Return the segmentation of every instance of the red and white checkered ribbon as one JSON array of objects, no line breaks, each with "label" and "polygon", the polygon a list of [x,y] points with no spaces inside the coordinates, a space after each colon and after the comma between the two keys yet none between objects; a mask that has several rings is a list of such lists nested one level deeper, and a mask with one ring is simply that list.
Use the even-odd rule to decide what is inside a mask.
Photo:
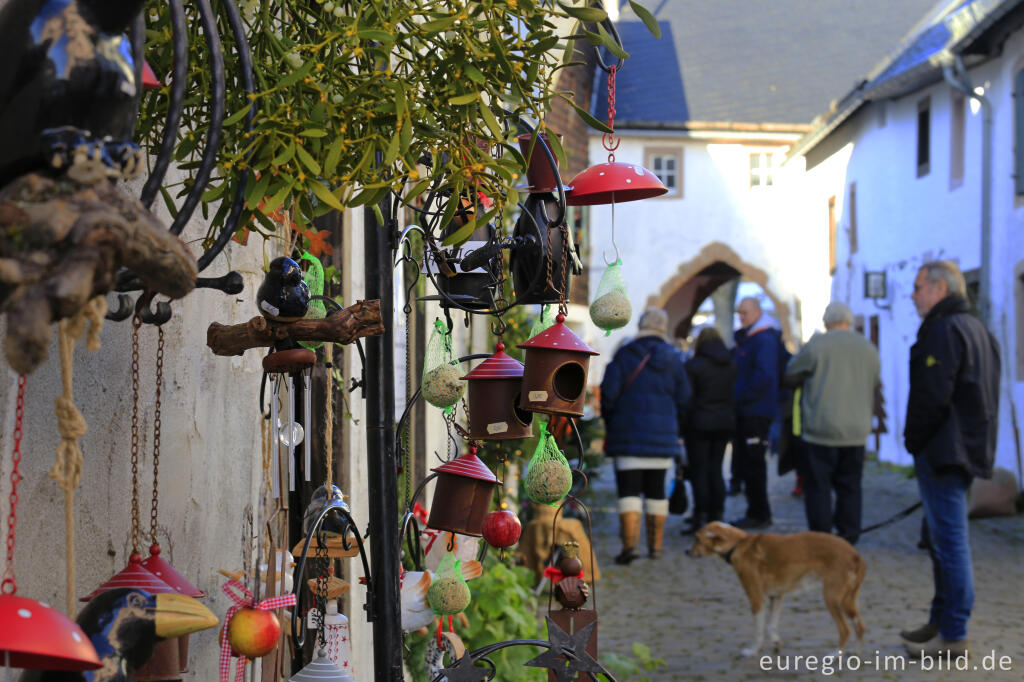
[{"label": "red and white checkered ribbon", "polygon": [[[221,634],[221,651],[219,663],[220,682],[231,682],[232,652],[226,633],[228,625],[232,617],[242,608],[249,607],[268,611],[287,607],[296,606],[296,595],[292,593],[286,595],[269,598],[256,603],[254,595],[242,584],[236,580],[231,580],[222,586],[222,590],[234,603],[225,616]],[[245,667],[248,659],[239,655],[234,682],[244,682]]]}]

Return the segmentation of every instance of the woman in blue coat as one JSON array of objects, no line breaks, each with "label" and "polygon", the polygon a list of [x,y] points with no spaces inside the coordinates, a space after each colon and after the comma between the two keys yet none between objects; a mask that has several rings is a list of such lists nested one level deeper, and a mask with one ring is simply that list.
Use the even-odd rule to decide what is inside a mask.
[{"label": "woman in blue coat", "polygon": [[618,351],[607,367],[601,386],[601,408],[606,427],[605,451],[615,459],[622,551],[615,559],[617,563],[626,564],[639,557],[636,547],[639,541],[642,513],[646,512],[647,541],[650,557],[660,556],[668,504],[665,493],[665,472],[682,453],[681,436],[690,397],[690,387],[685,370],[683,356],[667,339],[668,320],[665,311],[649,308],[640,318],[638,336]]}]

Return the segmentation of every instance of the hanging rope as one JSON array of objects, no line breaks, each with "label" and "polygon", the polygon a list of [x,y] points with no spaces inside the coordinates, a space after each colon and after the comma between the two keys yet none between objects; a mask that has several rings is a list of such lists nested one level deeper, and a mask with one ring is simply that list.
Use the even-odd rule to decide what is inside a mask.
[{"label": "hanging rope", "polygon": [[80,483],[84,461],[84,457],[78,441],[87,431],[87,423],[73,401],[73,361],[75,341],[85,335],[88,322],[86,346],[91,352],[100,348],[99,335],[107,308],[105,298],[101,296],[93,299],[77,314],[71,318],[58,323],[58,345],[61,368],[62,394],[55,399],[55,412],[61,439],[56,452],[56,462],[48,474],[64,492],[66,543],[66,612],[71,619],[75,617],[75,550],[74,491]]}]

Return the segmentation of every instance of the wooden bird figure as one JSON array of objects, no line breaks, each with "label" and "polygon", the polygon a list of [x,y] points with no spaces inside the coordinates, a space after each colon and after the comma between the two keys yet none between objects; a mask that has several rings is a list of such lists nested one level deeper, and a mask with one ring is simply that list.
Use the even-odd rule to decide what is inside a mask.
[{"label": "wooden bird figure", "polygon": [[21,675],[20,682],[135,682],[134,672],[150,658],[158,641],[177,637],[216,626],[218,621],[212,612],[193,598],[178,594],[162,594],[154,595],[139,589],[120,588],[102,593],[90,601],[75,620],[92,642],[103,665],[100,669],[82,672],[28,670]]},{"label": "wooden bird figure", "polygon": [[63,171],[73,164],[76,153],[87,166],[107,168],[100,173],[113,177],[132,176],[139,168],[140,152],[131,141],[142,84],[136,82],[135,63],[126,33],[145,0],[7,0],[0,11],[0,131],[0,187],[15,177],[33,171]]},{"label": "wooden bird figure", "polygon": [[[405,632],[411,632],[427,626],[434,622],[436,617],[427,599],[427,594],[433,578],[437,574],[429,571],[422,571],[406,572],[402,578],[400,591],[401,601],[401,617],[402,627]],[[482,575],[482,566],[479,561],[471,560],[461,563],[462,576],[466,581]]]}]

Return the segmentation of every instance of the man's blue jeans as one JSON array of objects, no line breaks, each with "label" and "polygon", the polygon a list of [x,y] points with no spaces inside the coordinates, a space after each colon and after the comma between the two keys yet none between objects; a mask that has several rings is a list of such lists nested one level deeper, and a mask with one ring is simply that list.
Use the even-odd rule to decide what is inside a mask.
[{"label": "man's blue jeans", "polygon": [[953,471],[936,472],[922,455],[915,458],[915,470],[930,537],[935,589],[935,595],[932,602],[929,623],[939,626],[942,638],[948,641],[959,641],[967,638],[967,624],[974,601],[972,563],[968,532],[967,507],[967,492],[971,479],[966,473]]}]

